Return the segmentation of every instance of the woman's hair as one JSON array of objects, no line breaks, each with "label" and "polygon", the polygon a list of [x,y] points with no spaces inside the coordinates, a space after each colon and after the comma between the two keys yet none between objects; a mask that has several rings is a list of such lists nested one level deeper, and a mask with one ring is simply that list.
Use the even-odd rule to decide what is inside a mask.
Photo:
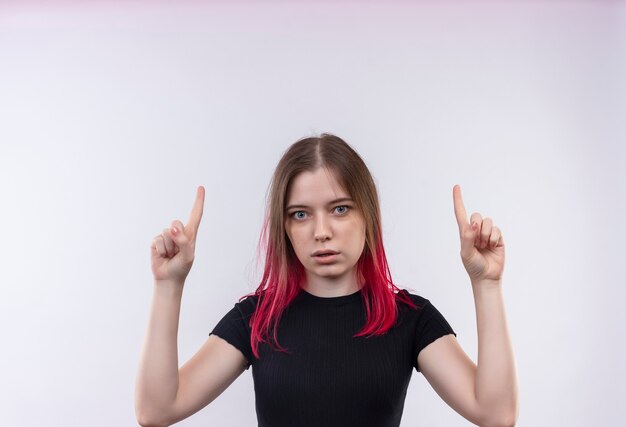
[{"label": "woman's hair", "polygon": [[276,333],[279,321],[284,310],[301,291],[301,285],[305,279],[305,269],[297,257],[285,230],[287,194],[294,178],[303,171],[314,171],[321,167],[328,169],[351,198],[364,219],[366,232],[364,249],[357,263],[357,278],[362,281],[362,296],[367,316],[366,325],[354,337],[385,334],[397,321],[397,299],[415,309],[416,305],[393,284],[383,245],[379,201],[374,181],[367,167],[359,155],[342,139],[332,134],[324,133],[317,137],[302,138],[290,146],[279,161],[271,180],[259,245],[265,253],[265,265],[261,282],[255,292],[244,296],[240,300],[252,295],[258,296],[257,308],[250,319],[251,333],[251,345],[254,356],[260,358],[258,348],[260,342],[267,342],[270,346],[270,330],[279,351],[285,351],[278,342]]}]

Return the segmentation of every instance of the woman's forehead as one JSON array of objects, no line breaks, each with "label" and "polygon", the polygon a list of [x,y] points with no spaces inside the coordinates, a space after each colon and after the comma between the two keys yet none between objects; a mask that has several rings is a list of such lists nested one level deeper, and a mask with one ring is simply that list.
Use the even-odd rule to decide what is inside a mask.
[{"label": "woman's forehead", "polygon": [[349,198],[350,196],[343,188],[332,172],[324,168],[320,168],[315,171],[304,171],[300,173],[292,179],[286,199],[288,204],[310,205],[311,203],[316,204],[326,204],[341,198]]}]

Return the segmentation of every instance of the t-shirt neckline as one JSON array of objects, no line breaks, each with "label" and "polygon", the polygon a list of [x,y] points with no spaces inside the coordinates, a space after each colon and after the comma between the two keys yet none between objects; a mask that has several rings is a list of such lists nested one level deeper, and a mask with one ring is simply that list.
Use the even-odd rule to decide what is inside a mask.
[{"label": "t-shirt neckline", "polygon": [[302,299],[308,302],[319,304],[325,304],[330,305],[347,303],[359,300],[361,299],[362,289],[361,289],[351,294],[333,297],[324,297],[316,296],[308,292],[303,288],[301,288],[300,295]]}]

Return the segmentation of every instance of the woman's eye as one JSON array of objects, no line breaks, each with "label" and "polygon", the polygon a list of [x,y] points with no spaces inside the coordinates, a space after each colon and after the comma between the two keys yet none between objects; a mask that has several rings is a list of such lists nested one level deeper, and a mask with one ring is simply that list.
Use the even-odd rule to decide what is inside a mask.
[{"label": "woman's eye", "polygon": [[297,211],[295,212],[294,212],[290,215],[293,217],[295,216],[296,219],[302,219],[302,217],[297,216],[297,214],[301,214],[302,212],[302,214],[305,212],[301,211]]},{"label": "woman's eye", "polygon": [[339,213],[348,213],[346,212],[350,209],[349,208],[348,206],[341,205],[343,206],[338,206],[334,209],[344,208],[345,209],[341,212]]}]

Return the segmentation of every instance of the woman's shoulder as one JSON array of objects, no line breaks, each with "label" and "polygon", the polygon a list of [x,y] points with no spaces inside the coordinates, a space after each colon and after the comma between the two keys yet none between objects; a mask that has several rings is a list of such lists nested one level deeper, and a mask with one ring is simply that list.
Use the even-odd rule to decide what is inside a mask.
[{"label": "woman's shoulder", "polygon": [[[399,294],[403,294],[409,299],[416,305],[417,305],[418,309],[423,307],[430,302],[429,300],[416,292],[408,289],[399,289],[401,290],[397,293]],[[397,300],[403,300],[399,297],[397,297]]]},{"label": "woman's shoulder", "polygon": [[259,298],[259,295],[255,293],[251,293],[243,296],[239,298],[239,299],[235,304],[235,308],[237,308],[242,314],[247,315],[251,315],[255,310],[257,306]]}]

